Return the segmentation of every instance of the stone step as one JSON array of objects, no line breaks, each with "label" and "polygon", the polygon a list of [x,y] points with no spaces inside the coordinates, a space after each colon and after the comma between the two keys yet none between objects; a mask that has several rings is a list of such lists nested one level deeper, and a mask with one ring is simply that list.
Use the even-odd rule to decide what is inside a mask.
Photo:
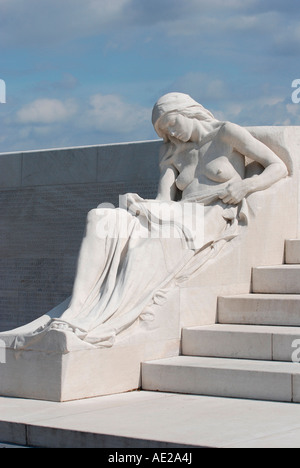
[{"label": "stone step", "polygon": [[181,356],[172,358],[144,363],[142,367],[142,386],[143,390],[185,394],[251,399],[291,402],[300,402],[300,364],[249,360],[200,357]]},{"label": "stone step", "polygon": [[266,294],[247,294],[235,296],[221,297],[218,300],[218,322],[225,324],[242,324],[265,325],[300,327],[300,295]]},{"label": "stone step", "polygon": [[245,325],[227,325],[218,324],[209,326],[188,328],[183,329],[182,336],[182,354],[186,356],[213,357],[260,360],[281,361],[291,362],[296,360],[300,362],[300,328],[294,327],[261,326]]},{"label": "stone step", "polygon": [[296,294],[300,294],[300,265],[277,265],[279,266],[259,267],[253,269],[252,286],[253,293]]},{"label": "stone step", "polygon": [[300,239],[293,239],[291,240],[287,240],[285,246],[285,260],[286,264],[300,264]]}]

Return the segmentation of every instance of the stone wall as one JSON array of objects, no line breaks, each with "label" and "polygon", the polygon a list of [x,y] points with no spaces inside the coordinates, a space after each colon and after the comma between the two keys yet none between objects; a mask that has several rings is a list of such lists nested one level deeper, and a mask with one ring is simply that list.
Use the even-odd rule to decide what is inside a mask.
[{"label": "stone wall", "polygon": [[118,195],[130,192],[137,193],[145,198],[152,198],[156,195],[158,178],[158,156],[160,141],[48,150],[19,153],[0,154],[0,208],[1,212],[0,231],[0,331],[8,330],[25,324],[46,313],[65,299],[71,294],[76,267],[77,257],[84,231],[86,216],[89,210],[104,202],[108,202],[118,207]]}]

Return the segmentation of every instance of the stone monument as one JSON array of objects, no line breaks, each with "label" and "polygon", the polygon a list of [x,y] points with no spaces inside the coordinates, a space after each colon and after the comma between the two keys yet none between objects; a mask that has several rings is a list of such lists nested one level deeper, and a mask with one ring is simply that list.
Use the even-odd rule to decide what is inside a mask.
[{"label": "stone monument", "polygon": [[171,93],[160,98],[153,108],[153,126],[163,141],[160,151],[160,178],[156,200],[145,199],[134,193],[124,194],[117,209],[101,205],[88,213],[86,228],[80,251],[72,296],[40,318],[22,327],[0,334],[0,339],[6,345],[6,364],[0,367],[0,395],[63,401],[134,390],[140,386],[140,364],[144,361],[174,356],[180,354],[181,328],[187,326],[214,323],[217,295],[245,293],[250,291],[252,267],[261,264],[274,264],[281,262],[283,241],[298,234],[298,179],[297,152],[299,148],[298,132],[293,128],[244,128],[229,122],[221,122],[187,94]]}]

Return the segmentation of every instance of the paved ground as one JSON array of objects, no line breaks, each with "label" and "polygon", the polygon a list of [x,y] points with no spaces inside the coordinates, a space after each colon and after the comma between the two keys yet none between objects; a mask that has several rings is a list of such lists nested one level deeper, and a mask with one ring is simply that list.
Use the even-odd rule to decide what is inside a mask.
[{"label": "paved ground", "polygon": [[155,448],[180,447],[187,446],[229,448],[300,448],[300,405],[294,404],[197,396],[142,392],[134,392],[125,394],[63,403],[59,403],[9,398],[0,398],[0,441],[21,446],[56,447],[143,448],[148,447]]}]

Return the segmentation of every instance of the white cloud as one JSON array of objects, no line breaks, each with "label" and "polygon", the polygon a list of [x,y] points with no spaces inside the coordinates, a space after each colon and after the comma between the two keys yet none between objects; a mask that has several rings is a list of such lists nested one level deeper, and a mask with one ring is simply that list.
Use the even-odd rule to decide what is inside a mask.
[{"label": "white cloud", "polygon": [[[274,126],[289,125],[296,126],[300,125],[300,105],[292,104],[289,98],[282,100],[274,99],[273,102],[270,98],[269,103],[263,98],[243,104],[243,107],[238,114],[234,116],[234,121],[240,125],[269,126]],[[228,120],[229,120],[233,117],[227,116]]]},{"label": "white cloud", "polygon": [[0,152],[10,151],[21,151],[38,149],[115,143],[129,141],[156,139],[157,137],[152,127],[151,118],[151,109],[126,100],[121,96],[114,94],[103,94],[97,93],[87,98],[83,97],[76,100],[65,100],[51,99],[47,97],[29,102],[17,109],[12,109],[4,106],[0,107],[0,117],[2,117],[2,125],[0,129]]},{"label": "white cloud", "polygon": [[[3,118],[0,133],[0,152],[9,151],[21,151],[25,150],[112,143],[153,139],[157,138],[152,128],[151,119],[151,109],[126,100],[121,96],[114,94],[102,94],[98,93],[89,97],[88,102],[77,100],[76,104],[72,101],[62,101],[46,98],[30,102],[11,114],[9,118]],[[215,100],[212,106],[206,104],[197,95],[193,96],[205,105],[221,120],[230,120],[241,125],[300,125],[300,105],[293,104],[289,95],[285,100],[278,94],[263,95],[258,91],[255,97],[253,89],[241,99],[232,93],[228,100]],[[221,81],[219,90],[227,89],[230,94],[230,87],[228,83]],[[5,106],[0,109],[4,114]]]},{"label": "white cloud", "polygon": [[[249,8],[253,7],[260,11],[258,0],[197,0],[84,0],[0,0],[0,46],[14,45],[18,44],[27,45],[56,44],[63,39],[73,39],[98,35],[109,32],[110,36],[114,34],[129,28],[142,28],[146,25],[153,27],[157,25],[163,25],[163,30],[170,34],[196,34],[211,27],[224,28],[224,22],[228,18],[234,19],[232,26],[238,26],[242,20],[245,26],[250,20],[250,26],[255,20],[255,15],[250,19],[241,15]],[[218,34],[218,28],[214,31]]]},{"label": "white cloud", "polygon": [[230,87],[220,77],[212,76],[207,73],[197,72],[190,72],[175,80],[171,87],[171,91],[177,91],[186,93],[201,101],[204,99],[212,101],[218,100],[217,101],[230,98],[231,93]]},{"label": "white cloud", "polygon": [[100,34],[122,21],[124,9],[131,3],[131,0],[111,0],[113,1],[102,0],[0,0],[0,45],[4,46],[11,45],[38,45],[52,43],[56,44],[63,39],[71,39]]},{"label": "white cloud", "polygon": [[122,134],[133,132],[137,129],[142,127],[146,123],[150,122],[151,110],[134,104],[125,102],[120,96],[112,94],[110,95],[103,95],[99,93],[90,97],[89,102],[89,106],[83,114],[81,120],[81,126],[92,128],[102,132]]},{"label": "white cloud", "polygon": [[68,100],[64,102],[57,99],[45,99],[38,99],[26,105],[17,111],[16,118],[17,122],[23,124],[48,124],[66,121],[76,113],[77,109],[76,103],[72,100]]}]

